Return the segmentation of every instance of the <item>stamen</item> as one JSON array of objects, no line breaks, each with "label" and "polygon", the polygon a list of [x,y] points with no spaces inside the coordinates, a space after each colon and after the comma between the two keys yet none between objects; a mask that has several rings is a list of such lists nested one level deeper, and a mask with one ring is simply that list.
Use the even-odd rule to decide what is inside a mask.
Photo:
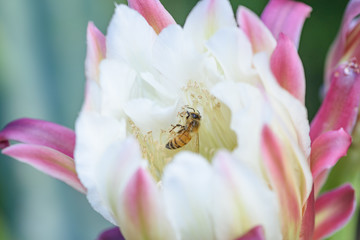
[{"label": "stamen", "polygon": [[[129,119],[128,122],[128,132],[136,137],[139,142],[141,147],[142,157],[148,161],[148,167],[155,180],[160,181],[165,166],[170,163],[174,156],[181,151],[190,151],[198,153],[210,161],[218,150],[223,148],[231,151],[237,146],[236,135],[230,128],[231,112],[229,108],[210,93],[206,87],[201,83],[193,81],[189,81],[187,85],[182,88],[180,96],[186,104],[182,106],[180,110],[177,114],[177,122],[165,129],[160,129],[160,136],[153,136],[153,132],[142,133],[140,129]],[[184,139],[181,140],[177,139],[175,145],[177,149],[166,149],[166,144],[177,136],[181,126],[173,129],[176,124],[186,126],[186,121],[187,111],[195,111],[201,115],[199,131],[191,134],[191,139],[184,144]]]}]

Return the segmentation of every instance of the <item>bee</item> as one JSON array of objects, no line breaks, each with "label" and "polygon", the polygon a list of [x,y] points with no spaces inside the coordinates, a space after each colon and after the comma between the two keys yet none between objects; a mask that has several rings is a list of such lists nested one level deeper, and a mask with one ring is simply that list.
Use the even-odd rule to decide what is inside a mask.
[{"label": "bee", "polygon": [[197,109],[197,113],[194,108],[186,107],[193,111],[186,111],[187,116],[186,117],[186,124],[184,125],[178,124],[174,126],[173,127],[169,132],[173,131],[176,127],[180,127],[180,129],[177,133],[177,135],[166,144],[166,148],[171,150],[180,148],[189,143],[193,136],[193,135],[197,133],[200,126],[201,115],[199,111]]}]

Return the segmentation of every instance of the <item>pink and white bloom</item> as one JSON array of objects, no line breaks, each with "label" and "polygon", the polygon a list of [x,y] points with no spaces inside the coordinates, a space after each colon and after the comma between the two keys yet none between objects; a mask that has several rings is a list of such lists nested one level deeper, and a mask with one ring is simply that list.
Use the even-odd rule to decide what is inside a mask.
[{"label": "pink and white bloom", "polygon": [[358,16],[360,13],[360,0],[350,0],[345,11],[338,35],[332,45],[328,54],[327,59],[325,71],[325,90],[327,91],[330,86],[331,80],[331,76],[333,72],[339,64],[343,64],[349,62],[354,58],[358,60],[360,59],[360,20]]},{"label": "pink and white bloom", "polygon": [[[312,9],[304,4],[288,0],[271,0],[260,18],[244,6],[239,7],[235,19],[229,0],[202,0],[192,9],[183,28],[179,26],[158,0],[129,0],[129,6],[117,5],[105,37],[91,22],[88,27],[88,52],[86,62],[86,90],[84,104],[76,123],[75,134],[54,124],[27,119],[11,123],[0,132],[0,144],[4,153],[31,164],[84,192],[93,208],[118,227],[120,231],[113,229],[101,235],[99,239],[320,239],[332,233],[344,225],[354,211],[354,190],[347,184],[319,197],[318,193],[330,169],[347,150],[351,142],[347,129],[350,119],[340,111],[329,109],[324,106],[310,128],[304,103],[305,89],[304,70],[297,51],[302,24]],[[202,114],[199,134],[185,146],[176,150],[167,150],[164,145],[174,136],[169,133],[171,126],[183,122],[181,114],[188,105]],[[345,64],[334,73],[334,79],[346,79],[356,82],[360,74],[353,65]],[[21,141],[19,149],[10,150],[18,145],[9,146],[9,140]],[[63,142],[54,141],[60,132]],[[330,100],[323,104],[336,104]],[[335,95],[329,90],[329,98]],[[45,149],[43,155],[35,155]],[[75,160],[76,173],[72,156]]]}]

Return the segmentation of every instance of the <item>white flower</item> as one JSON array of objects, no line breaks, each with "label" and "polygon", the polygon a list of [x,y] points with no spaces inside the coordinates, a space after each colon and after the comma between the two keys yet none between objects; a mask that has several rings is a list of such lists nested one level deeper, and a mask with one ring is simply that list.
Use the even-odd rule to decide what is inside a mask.
[{"label": "white flower", "polygon": [[[302,209],[312,188],[312,177],[307,160],[310,151],[309,126],[302,96],[281,87],[272,71],[270,60],[276,46],[276,40],[262,22],[246,8],[240,7],[238,13],[238,27],[229,2],[225,0],[205,0],[198,3],[188,17],[184,27],[175,24],[170,16],[164,15],[162,21],[169,22],[160,27],[134,10],[124,5],[118,5],[108,29],[105,43],[97,29],[91,24],[89,28],[89,46],[87,62],[87,88],[85,104],[76,124],[76,138],[75,161],[79,178],[88,191],[87,195],[92,206],[108,220],[119,226],[124,236],[129,239],[236,239],[257,226],[262,226],[266,239],[279,239],[299,235],[302,218]],[[172,125],[185,124],[186,111],[198,111],[201,115],[199,130],[185,146],[172,150],[166,148],[166,143],[176,136],[176,129],[170,132]],[[291,206],[281,197],[290,193]],[[250,38],[255,34],[262,35],[263,42]],[[279,183],[285,178],[287,183]]]}]

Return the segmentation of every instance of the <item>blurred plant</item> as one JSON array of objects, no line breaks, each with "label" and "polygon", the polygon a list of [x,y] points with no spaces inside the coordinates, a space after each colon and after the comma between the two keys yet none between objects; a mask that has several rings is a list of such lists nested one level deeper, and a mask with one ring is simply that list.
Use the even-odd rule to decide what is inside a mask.
[{"label": "blurred plant", "polygon": [[[88,49],[86,63],[86,89],[84,105],[76,124],[76,132],[50,122],[31,119],[20,119],[10,123],[0,133],[0,147],[3,153],[30,164],[86,194],[94,209],[117,226],[101,235],[100,239],[186,239],[322,239],[344,226],[351,216],[355,207],[355,195],[352,186],[346,184],[322,195],[318,196],[330,170],[349,148],[354,124],[358,114],[360,73],[357,61],[353,59],[332,66],[330,83],[324,102],[310,127],[304,105],[305,81],[303,67],[297,51],[302,26],[311,9],[303,3],[287,0],[271,0],[260,18],[245,7],[238,7],[236,23],[228,0],[204,0],[198,3],[188,17],[183,28],[177,25],[158,0],[129,0],[129,6],[118,5],[105,37],[91,22],[88,27]],[[172,124],[177,124],[177,132],[169,130]],[[10,139],[23,143],[10,145]]]},{"label": "blurred plant", "polygon": [[[330,189],[344,182],[351,182],[355,189],[360,189],[360,179],[359,175],[360,169],[360,164],[359,160],[360,156],[360,130],[358,122],[358,115],[356,115],[359,100],[355,97],[360,90],[359,83],[353,82],[347,78],[334,81],[330,76],[336,72],[337,67],[344,64],[350,63],[349,67],[346,71],[351,70],[347,73],[351,74],[352,69],[358,69],[358,59],[360,59],[360,24],[359,20],[360,8],[360,0],[351,0],[348,4],[344,14],[342,22],[337,36],[332,45],[328,54],[325,71],[324,92],[326,95],[324,102],[332,102],[337,104],[323,104],[316,117],[313,122],[322,116],[327,117],[322,113],[328,111],[325,109],[331,107],[333,111],[343,112],[351,117],[349,123],[347,132],[352,135],[353,141],[347,155],[334,169],[330,175],[329,179],[326,184],[325,189]],[[358,221],[359,211],[358,209],[350,224],[342,231],[336,234],[332,239],[355,239],[355,235],[358,228]],[[329,92],[336,92],[334,96]],[[342,124],[339,122],[336,124]],[[356,201],[359,203],[359,199]]]}]

